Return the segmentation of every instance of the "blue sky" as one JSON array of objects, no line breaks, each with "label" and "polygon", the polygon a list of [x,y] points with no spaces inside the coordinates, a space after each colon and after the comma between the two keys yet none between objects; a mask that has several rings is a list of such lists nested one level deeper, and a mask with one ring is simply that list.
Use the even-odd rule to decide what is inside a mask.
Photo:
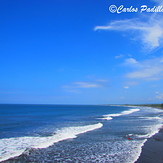
[{"label": "blue sky", "polygon": [[86,1],[76,0],[49,0],[45,1],[41,0],[1,0],[0,5],[0,45],[0,103],[15,103],[38,104],[103,104],[144,103],[159,103],[163,102],[163,41],[163,13],[149,13],[145,12],[127,13],[111,13],[108,9],[110,5],[129,7],[132,6],[139,9],[141,5],[146,5],[152,7],[161,5],[161,1],[143,0],[133,0],[128,2],[125,0],[90,0]]}]

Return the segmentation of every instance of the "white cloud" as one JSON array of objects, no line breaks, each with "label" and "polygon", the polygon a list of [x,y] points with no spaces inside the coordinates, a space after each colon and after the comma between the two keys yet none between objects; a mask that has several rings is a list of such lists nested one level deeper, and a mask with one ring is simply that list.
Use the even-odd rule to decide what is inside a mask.
[{"label": "white cloud", "polygon": [[97,83],[85,82],[74,82],[73,85],[75,88],[96,88],[101,87],[101,85]]},{"label": "white cloud", "polygon": [[127,75],[128,78],[142,78],[146,79],[144,78],[152,80],[157,80],[161,78],[157,77],[154,76],[158,76],[162,71],[162,68],[152,67],[154,68],[150,67],[152,68],[144,68],[144,69],[129,73]]},{"label": "white cloud", "polygon": [[129,86],[125,86],[122,88],[129,89]]},{"label": "white cloud", "polygon": [[[154,80],[158,80],[162,78],[163,76],[163,63],[162,61],[163,57],[160,57],[156,58],[143,61],[137,62],[139,61],[133,62],[133,64],[127,65],[129,66],[133,69],[134,69],[133,71],[128,73],[127,75],[126,73],[126,77],[132,79],[137,79]],[[132,63],[132,61],[130,62]],[[126,64],[126,61],[125,62]]]},{"label": "white cloud", "polygon": [[160,100],[163,100],[163,93],[161,93],[157,92],[156,94],[156,98]]},{"label": "white cloud", "polygon": [[83,89],[98,88],[106,86],[108,82],[108,80],[104,79],[96,79],[96,80],[89,82],[81,81],[70,83],[72,84],[62,86],[62,87],[65,91],[77,93],[80,93],[80,90]]},{"label": "white cloud", "polygon": [[135,59],[133,58],[129,58],[125,60],[125,64],[137,64],[139,62]]},{"label": "white cloud", "polygon": [[121,54],[116,56],[115,55],[115,59],[123,58],[125,56]]},{"label": "white cloud", "polygon": [[159,17],[158,16],[154,16],[152,17],[148,17],[148,19],[146,21],[138,19],[130,19],[114,21],[111,22],[107,25],[101,26],[97,26],[93,29],[96,31],[97,30],[123,31],[128,31],[131,33],[130,31],[134,31],[132,32],[135,33],[135,39],[141,40],[144,46],[150,49],[153,49],[158,47],[161,46],[162,41],[163,37],[163,23]]}]

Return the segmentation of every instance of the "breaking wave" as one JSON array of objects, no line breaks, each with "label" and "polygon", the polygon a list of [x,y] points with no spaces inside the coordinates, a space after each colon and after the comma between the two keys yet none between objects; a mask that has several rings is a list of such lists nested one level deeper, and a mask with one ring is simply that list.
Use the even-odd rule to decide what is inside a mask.
[{"label": "breaking wave", "polygon": [[8,159],[14,157],[21,155],[26,149],[35,148],[46,148],[60,141],[66,140],[67,139],[76,138],[77,136],[77,135],[91,131],[102,127],[103,125],[102,123],[98,123],[96,124],[83,126],[73,127],[66,127],[61,129],[57,131],[54,135],[46,137],[21,137],[2,139],[0,141],[0,161],[3,161]]},{"label": "breaking wave", "polygon": [[99,118],[102,119],[106,120],[110,120],[113,118],[111,117],[116,117],[124,115],[126,115],[130,114],[134,112],[140,111],[140,109],[131,109],[129,110],[123,111],[119,113],[111,114],[103,115],[103,118]]}]

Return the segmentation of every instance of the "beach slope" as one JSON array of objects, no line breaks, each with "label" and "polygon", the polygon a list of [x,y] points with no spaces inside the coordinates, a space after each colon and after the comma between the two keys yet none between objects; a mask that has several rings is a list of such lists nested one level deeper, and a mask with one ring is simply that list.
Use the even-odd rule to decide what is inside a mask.
[{"label": "beach slope", "polygon": [[163,128],[161,129],[160,129],[159,133],[155,134],[153,137],[149,138],[145,144],[144,145],[142,149],[142,152],[139,158],[136,162],[137,163],[163,163]]}]

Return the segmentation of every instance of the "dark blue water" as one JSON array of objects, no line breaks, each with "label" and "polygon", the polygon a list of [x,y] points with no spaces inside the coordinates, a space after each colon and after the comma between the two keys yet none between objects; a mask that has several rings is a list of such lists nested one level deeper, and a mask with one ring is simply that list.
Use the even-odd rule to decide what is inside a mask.
[{"label": "dark blue water", "polygon": [[51,134],[54,130],[54,128],[57,128],[69,126],[76,126],[84,124],[89,124],[98,122],[97,118],[105,114],[108,114],[108,110],[109,110],[109,113],[114,113],[122,111],[127,109],[129,108],[124,107],[118,108],[120,107],[114,107],[113,105],[112,109],[109,109],[108,108],[108,106],[86,106],[64,105],[0,105],[0,128],[1,126],[0,134],[0,138],[13,137],[17,137],[30,135],[44,134],[45,130]]},{"label": "dark blue water", "polygon": [[[157,109],[149,108],[133,107],[115,106],[93,105],[89,106],[85,105],[80,106],[78,105],[0,105],[0,160],[6,160],[12,157],[20,155],[20,156],[10,160],[10,162],[78,162],[126,162],[134,162],[139,156],[141,151],[141,147],[146,140],[148,138],[158,131],[159,126],[162,124],[162,111]],[[129,136],[132,140],[127,140]]]}]

